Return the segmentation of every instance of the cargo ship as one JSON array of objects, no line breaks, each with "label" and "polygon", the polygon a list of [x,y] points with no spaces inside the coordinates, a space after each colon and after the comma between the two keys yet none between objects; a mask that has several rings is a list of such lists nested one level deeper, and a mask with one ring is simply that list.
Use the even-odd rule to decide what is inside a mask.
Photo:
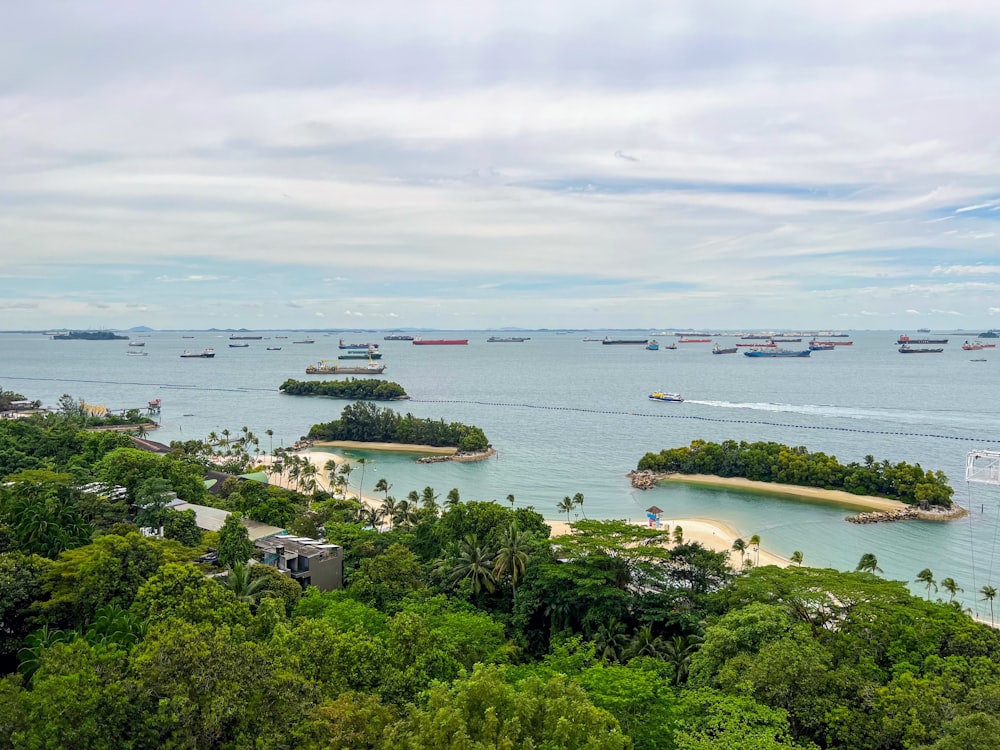
[{"label": "cargo ship", "polygon": [[182,358],[215,358],[215,351],[211,348],[207,348],[200,353],[187,351],[183,352],[180,356]]},{"label": "cargo ship", "polygon": [[229,340],[262,340],[263,336],[241,335],[230,335]]},{"label": "cargo ship", "polygon": [[411,341],[415,338],[409,335],[403,334],[389,334],[384,336],[384,340],[389,341]]},{"label": "cargo ship", "polygon": [[99,341],[122,340],[128,340],[128,336],[119,335],[111,331],[99,330],[95,331],[69,331],[53,334],[52,340],[76,340]]},{"label": "cargo ship", "polygon": [[530,340],[530,337],[500,337],[492,336],[487,339],[487,342],[494,343],[519,343]]},{"label": "cargo ship", "polygon": [[712,354],[733,354],[737,352],[737,346],[741,346],[739,344],[729,347],[723,347],[716,343],[712,350]]},{"label": "cargo ship", "polygon": [[378,375],[383,373],[386,368],[384,364],[378,364],[371,362],[366,366],[348,366],[340,365],[333,361],[327,360],[321,360],[314,365],[307,366],[305,370],[306,374],[312,374],[373,375]]},{"label": "cargo ship", "polygon": [[841,346],[849,346],[853,345],[853,341],[823,341],[814,339],[809,341],[808,344],[810,346],[818,345]]},{"label": "cargo ship", "polygon": [[382,353],[376,348],[370,348],[366,350],[349,350],[342,354],[338,355],[338,360],[374,360],[381,359]]},{"label": "cargo ship", "polygon": [[808,348],[811,351],[831,351],[835,349],[834,345],[830,343],[824,343],[822,344],[819,343],[815,344],[810,344]]},{"label": "cargo ship", "polygon": [[378,349],[379,344],[375,343],[347,344],[345,344],[343,339],[339,340],[338,348],[342,350],[347,349],[355,350]]},{"label": "cargo ship", "polygon": [[896,343],[899,345],[908,344],[919,344],[923,345],[930,344],[947,344],[949,339],[933,339],[927,338],[913,339],[906,335],[900,335]]},{"label": "cargo ship", "polygon": [[770,349],[759,349],[761,350],[748,351],[744,352],[744,356],[762,358],[760,357],[777,358],[796,358],[809,357],[811,353],[810,350],[802,350]]},{"label": "cargo ship", "polygon": [[712,343],[712,338],[681,338],[676,342],[679,344],[704,343]]},{"label": "cargo ship", "polygon": [[411,344],[418,345],[468,345],[468,339],[413,339]]},{"label": "cargo ship", "polygon": [[611,339],[606,337],[600,341],[604,345],[640,345],[644,346],[648,344],[649,339]]},{"label": "cargo ship", "polygon": [[898,348],[898,352],[906,354],[917,353],[940,353],[944,351],[943,348],[913,348],[908,344],[905,343]]}]

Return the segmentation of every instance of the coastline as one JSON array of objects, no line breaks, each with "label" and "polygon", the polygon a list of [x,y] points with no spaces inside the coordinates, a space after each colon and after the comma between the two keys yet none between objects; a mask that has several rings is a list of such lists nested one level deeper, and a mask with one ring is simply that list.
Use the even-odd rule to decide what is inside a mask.
[{"label": "coastline", "polygon": [[315,441],[311,444],[315,447],[378,451],[421,453],[433,455],[455,455],[459,450],[454,447],[431,446],[416,444],[338,440],[339,441]]},{"label": "coastline", "polygon": [[741,477],[721,477],[710,475],[666,474],[656,476],[657,482],[674,482],[712,487],[733,489],[802,499],[827,504],[833,504],[852,509],[870,511],[895,511],[913,507],[900,501],[880,497],[855,495],[844,491],[749,480]]},{"label": "coastline", "polygon": [[[676,519],[661,519],[660,524],[661,529],[672,531],[677,526],[682,527],[684,540],[699,543],[707,549],[717,552],[729,552],[731,565],[738,568],[739,562],[731,546],[737,538],[749,539],[749,535],[742,536],[725,523],[715,520],[700,518],[678,518]],[[759,566],[772,565],[784,568],[792,564],[789,560],[769,551],[762,545],[759,550]],[[563,520],[545,519],[551,530],[550,538],[571,533],[570,524]],[[632,525],[647,526],[642,522],[633,520]],[[756,555],[749,548],[746,555]]]}]

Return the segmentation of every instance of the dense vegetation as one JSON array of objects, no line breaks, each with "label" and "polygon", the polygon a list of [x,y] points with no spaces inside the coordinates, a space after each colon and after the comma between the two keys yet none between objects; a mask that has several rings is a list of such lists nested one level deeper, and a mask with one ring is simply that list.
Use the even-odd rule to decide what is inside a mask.
[{"label": "dense vegetation", "polygon": [[345,380],[321,381],[303,381],[288,379],[279,387],[280,391],[289,395],[323,396],[341,399],[358,400],[395,400],[409,398],[402,386],[395,382],[383,381],[373,378],[361,379],[349,378]]},{"label": "dense vegetation", "polygon": [[[617,521],[582,520],[554,540],[537,511],[489,501],[463,502],[453,489],[442,502],[431,486],[396,500],[384,478],[375,487],[385,501],[367,508],[349,497],[350,471],[328,467],[343,483],[333,495],[309,489],[304,467],[287,455],[281,470],[303,493],[229,481],[211,502],[250,514],[285,506],[290,532],[324,537],[344,548],[346,589],[327,593],[305,590],[267,566],[243,564],[251,548],[235,514],[217,535],[190,528],[191,517],[159,506],[164,489],[191,492],[190,475],[205,447],[179,443],[173,455],[140,457],[112,440],[123,436],[56,430],[55,417],[0,423],[0,438],[16,438],[22,466],[0,474],[0,750],[51,748],[216,748],[256,750],[538,748],[576,750],[993,750],[1000,728],[1000,632],[972,620],[951,600],[960,589],[950,577],[939,581],[949,601],[929,601],[938,584],[928,569],[916,574],[927,600],[869,572],[844,573],[805,567],[731,569],[726,556],[684,540],[682,529],[656,530]],[[128,486],[128,496],[116,502],[79,493],[78,482],[102,479]],[[220,442],[224,452],[257,450],[246,427],[239,438]],[[227,570],[192,563],[209,545],[218,550]],[[164,538],[141,536],[133,521],[164,528]],[[992,606],[997,591],[988,584],[976,593]],[[866,553],[858,568],[878,571],[875,555]]]},{"label": "dense vegetation", "polygon": [[725,477],[743,477],[751,480],[841,490],[860,495],[883,496],[926,508],[930,506],[951,507],[953,491],[942,472],[922,469],[919,464],[876,462],[873,456],[866,456],[863,464],[854,462],[842,466],[835,457],[820,452],[812,453],[803,447],[792,447],[772,442],[746,442],[726,441],[720,444],[698,440],[685,447],[666,449],[658,453],[647,453],[639,462],[638,469],[656,472],[675,472],[687,474],[710,474]]},{"label": "dense vegetation", "polygon": [[470,452],[483,451],[490,447],[484,432],[478,427],[455,422],[447,423],[441,420],[418,418],[409,413],[403,416],[387,408],[380,408],[370,403],[358,402],[344,407],[340,419],[312,426],[309,432],[309,438],[324,440],[346,440],[370,442],[393,442],[434,446],[455,447],[462,451]]}]

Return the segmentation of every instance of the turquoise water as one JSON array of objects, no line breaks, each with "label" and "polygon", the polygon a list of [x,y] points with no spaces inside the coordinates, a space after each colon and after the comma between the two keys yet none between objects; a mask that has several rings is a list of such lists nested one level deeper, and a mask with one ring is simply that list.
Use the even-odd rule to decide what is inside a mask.
[{"label": "turquoise water", "polygon": [[[852,333],[854,345],[800,359],[774,360],[710,354],[711,345],[692,344],[655,352],[636,346],[606,346],[581,340],[606,334],[530,332],[527,343],[485,343],[489,333],[467,332],[468,347],[419,347],[400,341],[382,341],[381,334],[344,334],[344,339],[379,341],[388,378],[401,383],[414,399],[397,407],[417,415],[480,425],[498,451],[498,458],[478,463],[415,464],[411,455],[366,453],[366,487],[385,476],[397,497],[429,485],[443,495],[456,486],[464,499],[503,499],[513,493],[518,505],[532,505],[548,517],[559,518],[555,505],[563,496],[583,492],[588,517],[642,518],[644,507],[657,504],[671,517],[720,518],[745,536],[760,533],[765,547],[785,556],[798,548],[810,564],[852,569],[864,552],[874,552],[887,576],[909,581],[926,566],[940,579],[950,575],[969,591],[1000,581],[1000,497],[994,488],[964,483],[965,455],[973,448],[1000,448],[1000,401],[996,396],[1000,355],[996,349],[964,353],[959,347],[965,335],[953,337],[941,355],[899,355],[894,344],[899,332]],[[164,400],[159,440],[202,438],[210,431],[248,427],[269,447],[265,429],[274,430],[273,446],[288,445],[306,432],[311,424],[336,418],[344,402],[283,396],[275,390],[286,378],[323,379],[302,372],[311,361],[336,358],[338,335],[313,334],[314,345],[296,345],[274,333],[247,348],[229,349],[226,335],[201,333],[183,340],[180,333],[155,333],[144,339],[148,357],[126,357],[126,342],[55,342],[41,335],[0,334],[0,385],[53,405],[63,392],[114,408],[142,406],[155,397]],[[859,526],[843,522],[845,510],[754,494],[671,485],[645,492],[633,491],[625,475],[644,453],[697,440],[775,440],[836,455],[843,463],[868,455],[943,470],[950,478],[960,504],[974,506],[970,519],[951,523],[920,522]],[[654,390],[678,391],[688,400],[681,404],[651,402],[646,396]],[[217,349],[214,360],[179,359],[182,350]]]}]

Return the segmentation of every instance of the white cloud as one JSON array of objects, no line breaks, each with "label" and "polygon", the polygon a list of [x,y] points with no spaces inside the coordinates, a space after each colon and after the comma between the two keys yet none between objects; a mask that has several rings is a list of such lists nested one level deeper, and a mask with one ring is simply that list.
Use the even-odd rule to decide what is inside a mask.
[{"label": "white cloud", "polygon": [[907,309],[905,312],[910,315],[921,315],[920,311],[915,309]]},{"label": "white cloud", "polygon": [[932,270],[932,274],[937,275],[961,275],[965,276],[978,275],[1000,275],[1000,265],[963,265],[935,266]]}]

